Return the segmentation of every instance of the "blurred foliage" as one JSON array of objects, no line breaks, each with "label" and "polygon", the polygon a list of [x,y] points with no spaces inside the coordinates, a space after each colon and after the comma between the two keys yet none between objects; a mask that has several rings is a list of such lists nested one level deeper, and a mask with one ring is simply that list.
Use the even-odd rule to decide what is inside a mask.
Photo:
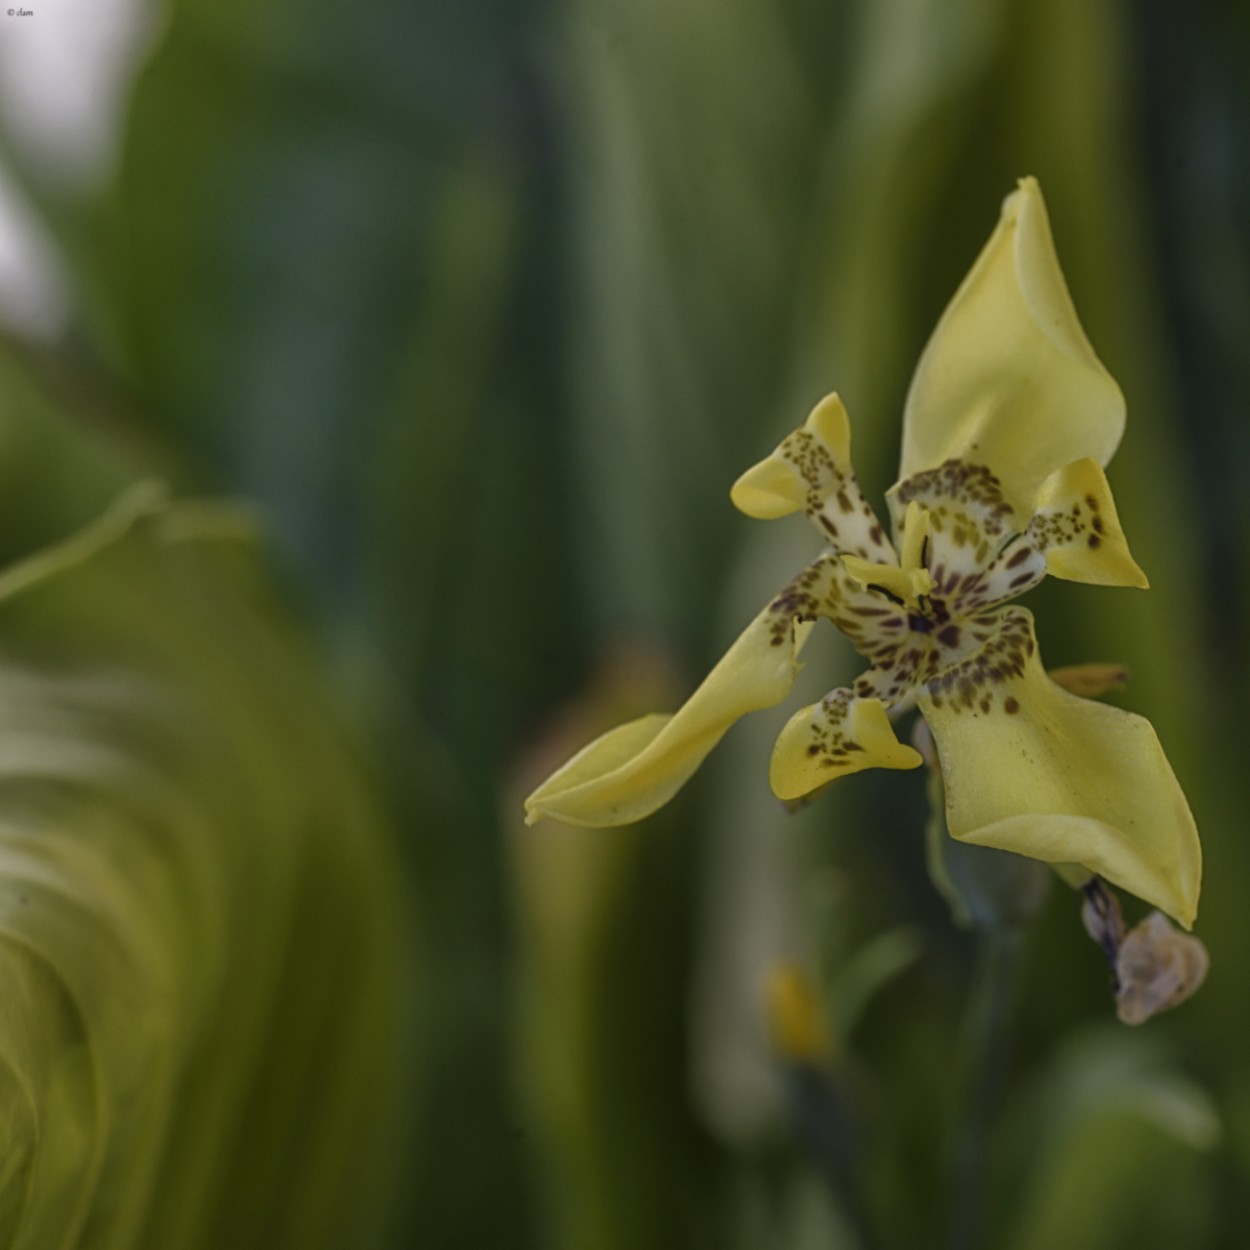
[{"label": "blurred foliage", "polygon": [[0,1235],[7,1246],[333,1246],[377,1243],[393,1229],[392,1188],[406,1130],[391,1101],[405,1083],[407,921],[386,820],[327,706],[312,657],[267,588],[268,575],[247,518],[225,507],[168,504],[151,484],[134,486],[83,529],[74,513],[117,484],[121,464],[72,439],[60,412],[7,361],[0,470],[19,502],[27,485],[47,481],[47,495],[8,530],[12,561],[0,581],[0,881],[0,959],[5,990],[0,1023],[0,1116],[5,1146],[0,1198]]},{"label": "blurred foliage", "polygon": [[[1122,660],[1134,679],[1116,699],[1153,719],[1196,811],[1210,867],[1200,923],[1214,966],[1201,994],[1141,1037],[1087,1028],[1113,1014],[1100,957],[1079,927],[1079,898],[1060,887],[1018,957],[1023,974],[987,1225],[1006,1246],[1236,1246],[1250,1159],[1243,883],[1250,879],[1238,753],[1250,674],[1250,515],[1246,503],[1250,252],[1247,8],[1070,0],[600,0],[434,3],[163,0],[159,36],[132,89],[115,175],[76,193],[43,178],[12,131],[4,151],[55,234],[74,285],[76,316],[62,338],[2,356],[0,551],[11,563],[88,525],[138,472],[246,497],[280,548],[284,578],[371,753],[406,850],[425,974],[411,993],[423,1043],[394,1104],[416,1126],[412,1148],[394,1152],[410,1220],[396,1242],[434,1247],[855,1246],[863,1240],[797,1129],[792,1080],[768,1047],[763,985],[780,958],[819,968],[837,1048],[830,1070],[883,1245],[928,1245],[947,1202],[956,1070],[974,949],[926,875],[924,783],[916,776],[859,776],[790,818],[767,795],[765,759],[784,709],[737,728],[677,805],[632,831],[522,830],[517,799],[569,746],[631,711],[674,705],[761,601],[813,553],[801,527],[764,527],[732,514],[729,483],[834,387],[848,401],[861,479],[873,499],[893,480],[902,399],[922,344],[1020,174],[1039,176],[1081,320],[1129,399],[1129,431],[1110,478],[1151,594],[1049,585],[1035,596],[1049,665]],[[233,749],[277,760],[266,736],[289,741],[277,791],[306,779],[309,809],[329,820],[338,755],[316,737],[309,664],[235,603],[237,569],[171,569],[166,551],[120,570],[47,636],[70,652],[122,646],[136,665],[158,649],[195,718],[253,721]],[[377,905],[301,898],[299,933],[347,967],[350,913],[385,928],[389,891],[375,881]],[[803,693],[832,685],[849,652],[814,639]],[[174,592],[234,617],[157,621]],[[210,656],[237,676],[218,691],[187,657]],[[263,1171],[238,1191],[280,1205],[282,1185]],[[221,1136],[221,1168],[265,1158],[264,1136],[234,1155]],[[331,976],[290,991],[324,1012]],[[361,1051],[342,1079],[381,1080]],[[284,1111],[318,1120],[292,1083]],[[226,796],[192,787],[207,813]]]}]

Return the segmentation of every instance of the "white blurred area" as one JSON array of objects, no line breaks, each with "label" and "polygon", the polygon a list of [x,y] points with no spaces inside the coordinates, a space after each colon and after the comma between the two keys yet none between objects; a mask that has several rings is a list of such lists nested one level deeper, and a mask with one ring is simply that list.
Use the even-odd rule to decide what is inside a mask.
[{"label": "white blurred area", "polygon": [[[10,0],[0,0],[0,128],[19,165],[52,196],[72,198],[89,193],[109,179],[117,159],[126,105],[134,75],[155,38],[158,10],[154,0],[12,0],[13,8],[31,10],[31,16],[10,16]],[[71,310],[68,287],[51,238],[34,213],[4,157],[0,155],[0,321],[16,332],[39,337],[52,337],[63,328]]]},{"label": "white blurred area", "polygon": [[63,331],[69,318],[70,303],[67,284],[51,237],[20,196],[4,167],[0,164],[0,324],[25,337],[51,339]]}]

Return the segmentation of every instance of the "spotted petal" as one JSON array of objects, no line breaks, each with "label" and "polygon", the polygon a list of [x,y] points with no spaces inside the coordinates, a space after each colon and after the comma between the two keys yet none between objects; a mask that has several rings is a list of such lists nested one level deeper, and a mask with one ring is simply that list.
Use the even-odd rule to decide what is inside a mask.
[{"label": "spotted petal", "polygon": [[897,557],[870,504],[864,498],[853,469],[850,454],[850,425],[842,400],[832,393],[816,406],[803,426],[786,437],[773,453],[744,473],[730,491],[733,504],[746,514],[759,519],[775,519],[803,510],[834,550],[879,562],[897,564]]},{"label": "spotted petal", "polygon": [[998,477],[1007,500],[1021,516],[1028,516],[1039,487],[1052,473],[1075,460],[1089,457],[1105,465],[1116,449],[1123,431],[1126,408],[1119,388],[1094,353],[1079,322],[1059,266],[1041,193],[1035,180],[1027,177],[1004,203],[1000,223],[942,317],[920,360],[906,404],[900,479],[954,460],[987,467]]},{"label": "spotted petal", "polygon": [[1047,479],[1039,492],[1035,513],[1028,527],[1028,537],[1033,546],[1044,553],[1048,573],[1061,578],[1095,584],[1148,588],[1148,580],[1131,556],[1104,472],[1096,461],[1086,458],[1065,466]]},{"label": "spotted petal", "polygon": [[898,741],[888,717],[886,704],[876,697],[860,697],[852,689],[840,688],[795,714],[782,731],[775,746],[770,769],[770,783],[778,797],[787,800],[799,799],[837,778],[869,768],[912,769],[924,762],[918,751]]},{"label": "spotted petal", "polygon": [[572,824],[597,827],[628,824],[643,819],[668,802],[695,771],[733,723],[747,713],[776,705],[790,692],[800,667],[797,658],[815,617],[820,614],[826,570],[834,567],[833,557],[826,557],[804,571],[754,619],[683,707],[673,715],[651,714],[616,728],[589,744],[536,790],[525,803],[528,824],[546,815]]},{"label": "spotted petal", "polygon": [[1004,849],[1052,863],[1077,863],[1169,913],[1188,928],[1195,918],[1200,885],[1201,853],[1193,817],[1151,725],[1138,715],[1069,694],[1045,675],[1037,649],[1030,612],[1013,606],[986,619],[995,629],[975,653],[933,677],[916,693],[939,750],[946,789],[948,828],[961,841]]}]

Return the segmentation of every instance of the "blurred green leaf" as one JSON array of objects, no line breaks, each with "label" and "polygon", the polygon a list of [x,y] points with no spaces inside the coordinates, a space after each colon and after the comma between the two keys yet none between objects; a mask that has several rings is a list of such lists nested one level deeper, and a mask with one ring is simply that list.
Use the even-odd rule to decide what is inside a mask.
[{"label": "blurred green leaf", "polygon": [[20,1246],[304,1247],[376,1244],[390,1217],[400,1056],[398,999],[407,946],[394,861],[383,822],[330,716],[301,643],[268,593],[248,525],[229,510],[166,504],[142,487],[77,535],[0,575],[0,920],[0,1120],[6,1128],[0,1226]]},{"label": "blurred green leaf", "polygon": [[851,954],[844,965],[838,969],[828,992],[835,1023],[834,1036],[844,1040],[853,1033],[861,1018],[877,995],[916,963],[923,950],[922,939],[916,930],[906,927],[898,927],[882,933]]},{"label": "blurred green leaf", "polygon": [[1015,1231],[1001,1242],[1015,1250],[1050,1250],[1058,1245],[1073,1250],[1160,1250],[1201,1244],[1211,1216],[1211,1171],[1206,1157],[1221,1141],[1220,1119],[1211,1098],[1197,1083],[1167,1067],[1167,1056],[1141,1035],[1120,1030],[1077,1036],[1063,1048],[1033,1094],[1033,1113],[1016,1128],[1028,1159],[1027,1173],[1012,1197],[1007,1223]]}]

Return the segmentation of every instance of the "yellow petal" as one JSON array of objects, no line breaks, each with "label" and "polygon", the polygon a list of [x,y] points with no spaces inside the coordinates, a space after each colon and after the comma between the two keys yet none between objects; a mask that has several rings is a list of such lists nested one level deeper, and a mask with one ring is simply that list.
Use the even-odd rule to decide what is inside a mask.
[{"label": "yellow petal", "polygon": [[526,821],[531,824],[545,815],[573,824],[597,827],[628,824],[643,819],[670,800],[737,719],[749,712],[773,706],[789,694],[800,666],[797,657],[811,624],[794,620],[806,604],[793,592],[774,601],[750,624],[683,707],[674,715],[649,715],[614,729],[588,745],[531,794],[526,803]]},{"label": "yellow petal", "polygon": [[884,703],[878,698],[858,697],[848,688],[832,691],[821,702],[802,709],[788,722],[775,744],[769,777],[775,794],[785,800],[797,800],[836,778],[869,768],[912,769],[924,762],[916,750],[899,742],[888,717]]},{"label": "yellow petal", "polygon": [[807,484],[791,463],[776,451],[768,457],[742,474],[731,489],[731,501],[740,511],[753,518],[769,520],[782,518],[803,509],[808,493]]},{"label": "yellow petal", "polygon": [[854,556],[846,555],[841,557],[843,566],[852,579],[862,588],[880,590],[897,603],[914,609],[918,607],[919,600],[934,589],[934,580],[926,568],[903,569],[896,565],[869,561]]},{"label": "yellow petal", "polygon": [[1192,815],[1151,725],[1138,715],[1068,694],[1045,675],[1035,643],[1031,614],[1018,607],[998,612],[993,636],[966,660],[937,674],[918,690],[918,700],[938,746],[946,787],[948,828],[959,840],[1000,848],[1054,863],[1078,864],[1163,909],[1188,928],[1195,918],[1201,879],[1201,851]]},{"label": "yellow petal", "polygon": [[1047,571],[1056,577],[1094,584],[1148,588],[1148,579],[1130,555],[1107,480],[1099,463],[1087,457],[1060,468],[1042,484],[1027,532],[1030,542],[1045,554]]},{"label": "yellow petal", "polygon": [[954,458],[988,467],[998,477],[1007,500],[1023,516],[1046,477],[1072,461],[1089,456],[1105,465],[1118,445],[1124,427],[1124,402],[1119,388],[1094,353],[1079,322],[1059,266],[1041,193],[1035,180],[1027,177],[1004,203],[1000,223],[942,317],[920,360],[905,408],[901,480]]},{"label": "yellow petal", "polygon": [[929,512],[913,499],[907,506],[901,526],[902,544],[900,555],[900,565],[907,570],[919,569],[924,562],[924,555],[931,530],[931,518]]},{"label": "yellow petal", "polygon": [[849,420],[840,397],[834,392],[818,402],[802,428],[788,436],[771,455],[742,474],[731,490],[731,500],[743,513],[758,519],[775,519],[803,509],[810,502],[816,508],[839,486],[842,480],[852,475]]},{"label": "yellow petal", "polygon": [[847,551],[868,558],[896,563],[894,552],[870,505],[865,501],[851,464],[849,420],[840,398],[832,393],[819,403],[801,428],[788,435],[768,457],[742,474],[731,490],[731,501],[741,511],[754,518],[772,520],[804,510],[825,539],[839,551]]}]

